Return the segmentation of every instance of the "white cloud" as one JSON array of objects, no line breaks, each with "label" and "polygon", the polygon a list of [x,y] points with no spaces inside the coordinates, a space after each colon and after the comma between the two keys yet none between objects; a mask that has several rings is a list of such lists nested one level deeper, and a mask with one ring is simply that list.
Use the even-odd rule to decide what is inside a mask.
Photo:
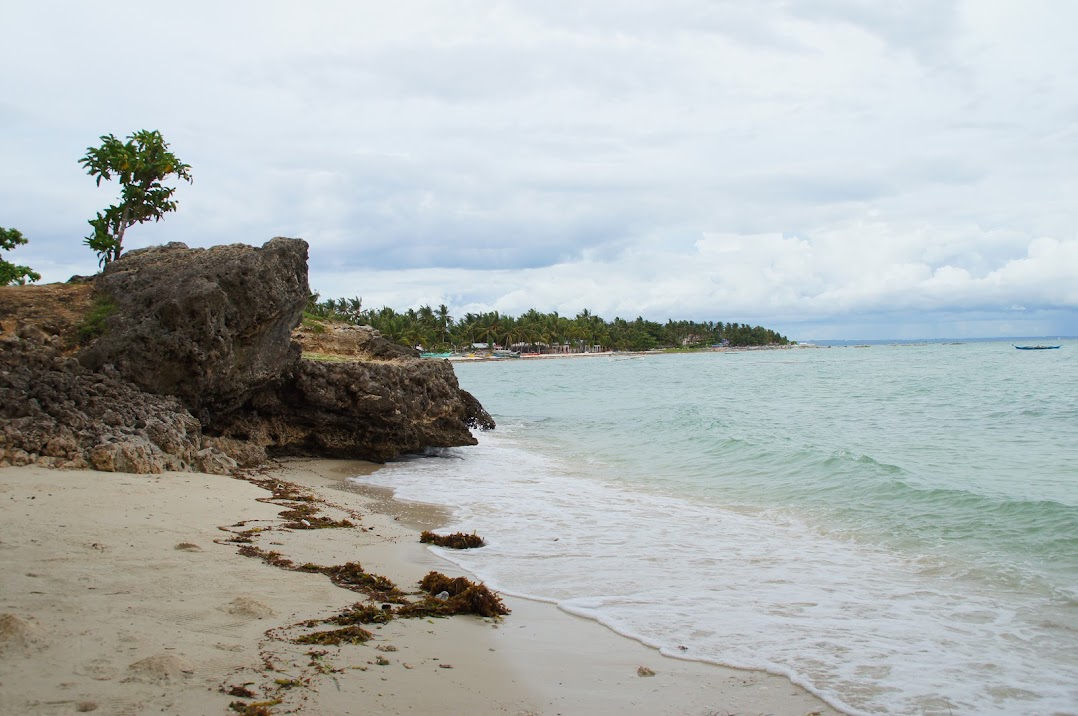
[{"label": "white cloud", "polygon": [[70,3],[64,9],[18,0],[0,7],[0,24],[9,29],[0,56],[11,72],[0,100],[0,225],[18,227],[32,240],[16,257],[54,280],[96,269],[96,259],[80,244],[88,217],[114,197],[83,174],[75,161],[100,134],[158,127],[194,172],[195,185],[181,187],[179,213],[129,233],[130,247],[179,239],[194,245],[240,241],[258,244],[275,235],[302,236],[311,242],[312,283],[326,295],[361,295],[370,304],[448,303],[456,310],[590,309],[605,316],[696,317],[786,325],[788,331],[877,331],[1012,330],[1024,325],[1077,334],[1078,110],[1070,88],[1078,67],[1070,36],[1078,6],[1059,0],[1014,4],[927,0],[887,5],[869,0],[773,0],[750,4],[701,0],[598,2],[432,2],[190,3],[163,7],[125,0],[98,6]]}]

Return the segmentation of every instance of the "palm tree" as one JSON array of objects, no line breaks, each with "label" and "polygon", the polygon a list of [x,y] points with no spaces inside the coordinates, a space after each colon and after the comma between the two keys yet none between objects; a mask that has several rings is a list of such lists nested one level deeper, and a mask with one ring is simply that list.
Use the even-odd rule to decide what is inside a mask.
[{"label": "palm tree", "polygon": [[574,319],[574,323],[577,327],[577,337],[585,341],[584,348],[584,352],[590,352],[590,347],[593,342],[593,338],[594,328],[592,319],[593,315],[588,308],[583,308]]},{"label": "palm tree", "polygon": [[534,309],[531,309],[521,317],[518,322],[518,326],[520,333],[520,338],[534,348],[537,348],[539,344],[543,342],[543,315],[539,313]]},{"label": "palm tree", "polygon": [[448,307],[444,303],[439,305],[436,313],[439,325],[440,325],[442,334],[442,343],[448,343],[448,331],[453,322],[453,317],[449,313]]},{"label": "palm tree", "polygon": [[479,322],[477,333],[477,337],[489,344],[492,349],[495,345],[502,330],[502,319],[498,311],[494,311],[489,313],[483,314]]},{"label": "palm tree", "polygon": [[348,299],[347,314],[353,323],[359,323],[359,320],[362,313],[362,299],[359,296]]}]

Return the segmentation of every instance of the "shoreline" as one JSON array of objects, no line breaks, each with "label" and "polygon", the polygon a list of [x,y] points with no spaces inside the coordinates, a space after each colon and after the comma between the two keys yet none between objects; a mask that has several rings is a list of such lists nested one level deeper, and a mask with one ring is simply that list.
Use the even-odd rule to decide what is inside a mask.
[{"label": "shoreline", "polygon": [[425,356],[425,358],[447,360],[453,363],[500,362],[519,360],[582,359],[589,358],[606,358],[614,360],[625,360],[659,356],[719,353],[735,353],[757,351],[787,350],[817,348],[815,344],[796,344],[792,345],[780,345],[721,347],[715,347],[690,350],[668,350],[660,349],[645,351],[610,351],[575,353],[522,353],[517,356],[499,356],[472,354],[452,355],[447,357]]},{"label": "shoreline", "polygon": [[[471,577],[418,542],[418,531],[446,523],[445,508],[397,501],[385,490],[345,486],[346,478],[377,469],[375,464],[340,460],[292,459],[265,471],[262,477],[295,484],[318,499],[321,515],[355,522],[352,528],[288,529],[266,490],[242,479],[194,473],[151,475],[48,470],[31,466],[0,469],[0,496],[6,528],[0,541],[0,567],[6,574],[0,596],[0,710],[6,713],[61,714],[99,710],[105,713],[229,713],[229,703],[280,700],[269,713],[341,714],[400,713],[620,714],[759,713],[796,716],[839,713],[783,677],[666,657],[595,622],[570,615],[551,604],[506,596],[512,614],[500,620],[461,616],[445,619],[395,619],[384,625],[368,625],[375,636],[367,644],[314,647],[292,643],[294,637],[366,596],[336,586],[322,575],[285,570],[239,555],[228,534],[257,528],[256,543],[299,563],[330,565],[359,561],[369,573],[386,575],[407,592],[428,571]],[[248,689],[256,697],[243,699],[225,693],[232,688]],[[654,676],[639,676],[639,667],[654,671]]]}]

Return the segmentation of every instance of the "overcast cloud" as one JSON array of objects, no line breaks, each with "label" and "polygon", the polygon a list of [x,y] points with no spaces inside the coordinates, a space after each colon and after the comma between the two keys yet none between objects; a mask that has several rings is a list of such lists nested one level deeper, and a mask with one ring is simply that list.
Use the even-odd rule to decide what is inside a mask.
[{"label": "overcast cloud", "polygon": [[192,170],[195,183],[179,187],[179,212],[127,232],[126,249],[178,240],[197,247],[294,235],[310,242],[311,285],[327,297],[361,296],[368,307],[447,303],[456,316],[468,311],[589,310],[604,317],[688,318],[761,323],[796,338],[1078,335],[1078,53],[1073,49],[1078,5],[1068,0],[820,0],[418,1],[97,3],[8,0],[1,7],[3,83],[0,100],[0,226],[19,228],[31,241],[8,257],[36,268],[48,282],[96,271],[96,256],[81,243],[93,213],[115,200],[115,186],[96,187],[76,161],[103,134],[158,128]]}]

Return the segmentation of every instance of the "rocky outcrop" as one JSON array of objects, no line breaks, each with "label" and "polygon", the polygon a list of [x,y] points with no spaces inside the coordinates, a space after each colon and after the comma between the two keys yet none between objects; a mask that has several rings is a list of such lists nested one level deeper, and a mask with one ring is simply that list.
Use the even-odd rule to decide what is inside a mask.
[{"label": "rocky outcrop", "polygon": [[[19,291],[45,290],[54,308],[37,311],[52,318],[45,331],[40,320],[27,322],[26,294],[0,294],[0,465],[29,463],[130,472],[181,470],[227,472],[239,465],[254,465],[270,455],[321,455],[382,461],[425,448],[475,444],[469,428],[492,429],[493,421],[473,397],[460,389],[449,362],[418,359],[414,350],[388,342],[370,328],[332,324],[310,329],[319,339],[297,335],[320,360],[302,359],[300,344],[291,340],[308,296],[305,241],[276,238],[259,249],[241,244],[196,250],[177,243],[131,252],[108,266],[92,287],[99,323],[88,333],[72,317],[86,315],[90,297],[85,286],[19,287]],[[58,320],[65,294],[79,297],[82,308]],[[77,337],[97,334],[94,339],[71,354]]]},{"label": "rocky outcrop", "polygon": [[213,425],[220,438],[255,446],[272,455],[322,455],[383,461],[429,447],[446,447],[476,443],[467,428],[491,429],[495,423],[473,396],[460,389],[449,362],[419,359],[416,350],[387,341],[372,327],[328,322],[312,322],[292,332],[304,355],[317,357],[300,359],[287,379],[264,387],[242,410],[234,411]]},{"label": "rocky outcrop", "polygon": [[465,411],[465,421],[468,427],[472,429],[478,429],[484,431],[495,429],[496,423],[490,415],[483,407],[479,401],[470,393],[462,389],[460,392]]},{"label": "rocky outcrop", "polygon": [[417,358],[421,355],[417,350],[383,339],[378,331],[369,326],[357,326],[352,324],[320,321],[310,321],[308,325],[299,326],[292,335],[306,355],[322,356],[330,359],[377,360],[390,360],[406,358]]},{"label": "rocky outcrop", "polygon": [[130,380],[152,394],[177,396],[204,424],[239,407],[265,385],[280,378],[299,360],[299,348],[290,341],[291,330],[299,323],[309,293],[307,277],[307,243],[299,240],[276,238],[259,248],[238,244],[196,250],[179,243],[134,251],[108,265],[96,282],[96,291],[116,305],[102,336],[80,354],[80,362],[94,370],[109,363]]},{"label": "rocky outcrop", "polygon": [[330,455],[382,461],[429,447],[444,447],[476,443],[466,428],[467,414],[452,368],[447,363],[412,359],[387,361],[328,362],[301,360],[289,381],[264,390],[251,401],[248,410],[232,413],[220,434],[260,445],[272,454]]},{"label": "rocky outcrop", "polygon": [[151,395],[139,389],[108,365],[95,373],[63,354],[61,339],[29,328],[15,335],[0,335],[0,464],[33,464],[64,468],[91,468],[107,471],[142,473],[159,473],[165,470],[193,470],[221,474],[235,469],[238,463],[203,441],[199,422],[174,397]]}]

